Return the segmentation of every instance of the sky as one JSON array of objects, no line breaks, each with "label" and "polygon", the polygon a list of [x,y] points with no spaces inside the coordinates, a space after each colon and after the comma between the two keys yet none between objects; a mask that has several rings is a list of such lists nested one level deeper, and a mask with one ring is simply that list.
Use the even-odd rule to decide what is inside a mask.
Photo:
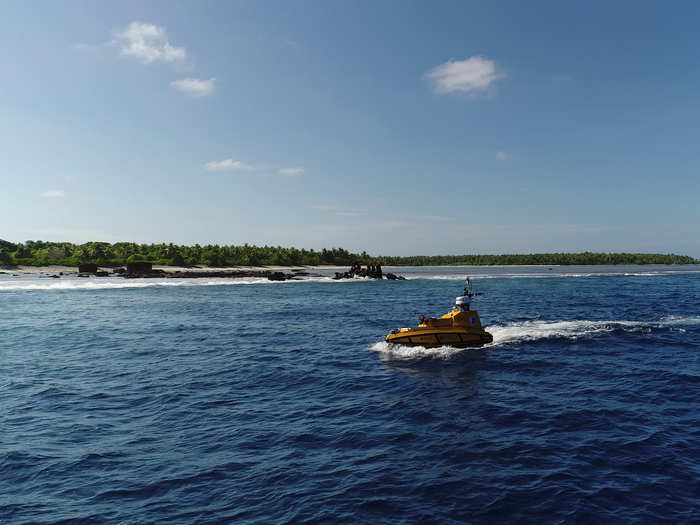
[{"label": "sky", "polygon": [[378,255],[482,254],[597,251],[677,253],[700,257],[700,33],[700,2],[591,2],[256,1],[225,2],[121,1],[4,2],[0,26],[0,238],[16,242],[28,240],[280,245],[315,249],[335,247]]}]

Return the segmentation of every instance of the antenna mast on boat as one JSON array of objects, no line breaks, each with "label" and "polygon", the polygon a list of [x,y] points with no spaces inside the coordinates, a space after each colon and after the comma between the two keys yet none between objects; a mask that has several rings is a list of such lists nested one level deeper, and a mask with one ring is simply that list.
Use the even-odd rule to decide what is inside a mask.
[{"label": "antenna mast on boat", "polygon": [[466,277],[465,285],[463,295],[468,297],[470,298],[476,296],[483,295],[483,292],[474,293],[472,290],[472,285],[471,281],[469,277]]}]

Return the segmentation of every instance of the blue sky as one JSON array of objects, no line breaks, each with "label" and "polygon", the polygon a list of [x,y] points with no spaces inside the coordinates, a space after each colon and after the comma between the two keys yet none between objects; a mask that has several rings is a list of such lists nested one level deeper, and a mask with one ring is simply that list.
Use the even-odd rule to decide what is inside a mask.
[{"label": "blue sky", "polygon": [[700,176],[700,38],[697,33],[700,4],[691,2],[338,2],[15,2],[5,3],[0,21],[0,72],[0,237],[17,242],[29,239],[284,245],[311,248],[338,246],[379,255],[601,251],[674,252],[700,257]]}]

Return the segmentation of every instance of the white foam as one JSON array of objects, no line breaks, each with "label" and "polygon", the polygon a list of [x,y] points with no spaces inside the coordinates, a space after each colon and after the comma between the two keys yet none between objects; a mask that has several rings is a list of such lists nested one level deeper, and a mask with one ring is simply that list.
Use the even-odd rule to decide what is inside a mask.
[{"label": "white foam", "polygon": [[[472,271],[470,275],[473,279],[541,279],[564,278],[618,277],[652,277],[700,273],[700,270],[661,270],[657,271],[635,272],[601,272],[557,273],[553,272],[543,273],[514,273],[492,274],[481,274]],[[430,275],[410,274],[406,276],[407,280],[462,280],[465,278],[460,275]]]},{"label": "white foam", "polygon": [[0,292],[7,291],[36,291],[47,290],[51,291],[70,290],[97,290],[158,287],[203,286],[221,286],[267,284],[284,284],[306,282],[316,282],[345,283],[363,279],[346,279],[336,280],[330,277],[305,277],[299,280],[271,281],[266,278],[180,278],[176,279],[168,278],[127,279],[121,278],[75,278],[51,279],[47,278],[31,279],[4,280],[0,281]]},{"label": "white foam", "polygon": [[619,320],[597,321],[584,320],[564,321],[529,321],[488,326],[484,328],[494,336],[494,342],[487,346],[497,346],[525,341],[532,341],[541,339],[556,338],[576,339],[621,330],[629,332],[648,332],[654,329],[700,324],[700,317],[667,316],[657,321],[639,321]]},{"label": "white foam", "polygon": [[696,325],[700,324],[700,316],[689,317],[675,316],[672,315],[663,317],[659,323],[660,326],[666,326],[689,325]]},{"label": "white foam", "polygon": [[420,346],[408,346],[381,341],[370,346],[370,350],[378,352],[383,356],[393,359],[417,359],[425,357],[444,358],[448,358],[457,353],[464,351],[468,349],[444,346],[433,348],[427,348]]},{"label": "white foam", "polygon": [[593,335],[612,331],[616,329],[616,324],[619,326],[628,322],[620,322],[614,323],[606,321],[593,321],[578,320],[574,321],[530,321],[511,323],[504,325],[494,325],[484,328],[493,335],[494,341],[488,346],[497,346],[524,341],[531,341],[552,338],[564,338],[575,339],[585,336]]}]

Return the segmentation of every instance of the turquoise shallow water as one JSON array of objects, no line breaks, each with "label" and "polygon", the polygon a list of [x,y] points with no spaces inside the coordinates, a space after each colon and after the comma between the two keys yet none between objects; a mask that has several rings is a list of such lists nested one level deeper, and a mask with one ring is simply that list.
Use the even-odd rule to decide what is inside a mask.
[{"label": "turquoise shallow water", "polygon": [[[413,268],[398,270],[410,279],[402,282],[312,280],[308,282],[123,280],[0,276],[0,523],[60,523],[370,522],[375,523],[611,522],[688,523],[698,519],[700,504],[700,267],[522,267],[518,268]],[[473,276],[475,287],[486,293],[475,304],[495,341],[485,349],[390,347],[382,339],[391,328],[414,325],[419,314],[436,315],[446,312],[461,289],[465,272]]]}]

